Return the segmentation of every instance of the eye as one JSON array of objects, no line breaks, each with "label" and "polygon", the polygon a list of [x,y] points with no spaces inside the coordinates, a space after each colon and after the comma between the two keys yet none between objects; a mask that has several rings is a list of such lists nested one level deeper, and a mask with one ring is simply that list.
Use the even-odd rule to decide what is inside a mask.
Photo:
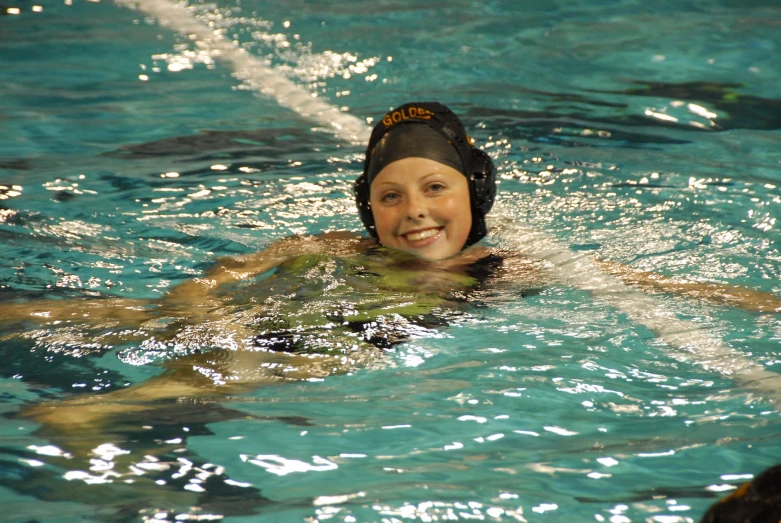
[{"label": "eye", "polygon": [[446,187],[443,183],[439,182],[432,182],[432,183],[428,185],[427,189],[431,192],[439,192],[445,189]]},{"label": "eye", "polygon": [[381,201],[385,203],[395,203],[399,198],[400,197],[398,193],[392,192],[388,192],[381,197]]}]

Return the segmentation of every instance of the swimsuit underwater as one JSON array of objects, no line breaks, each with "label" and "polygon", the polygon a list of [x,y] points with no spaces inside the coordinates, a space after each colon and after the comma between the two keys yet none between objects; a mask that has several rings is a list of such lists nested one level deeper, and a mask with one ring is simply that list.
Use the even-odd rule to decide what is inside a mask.
[{"label": "swimsuit underwater", "polygon": [[272,351],[318,353],[347,352],[368,346],[385,349],[414,335],[424,335],[429,329],[445,325],[456,316],[465,314],[470,292],[478,288],[503,263],[500,257],[491,255],[476,262],[461,273],[432,269],[427,263],[409,254],[380,247],[361,254],[341,257],[306,255],[293,258],[281,264],[271,276],[231,290],[234,305],[252,303],[256,310],[249,325],[256,334],[255,342],[258,347]]}]

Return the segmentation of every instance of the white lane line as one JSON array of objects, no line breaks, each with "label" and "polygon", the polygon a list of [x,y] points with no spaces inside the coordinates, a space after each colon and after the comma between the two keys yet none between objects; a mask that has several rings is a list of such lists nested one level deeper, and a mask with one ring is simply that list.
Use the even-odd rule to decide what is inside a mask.
[{"label": "white lane line", "polygon": [[705,369],[736,380],[749,388],[768,396],[774,402],[781,403],[781,374],[769,371],[737,350],[711,334],[708,329],[678,318],[677,313],[662,302],[629,286],[616,277],[605,273],[586,254],[578,253],[559,243],[544,232],[516,224],[508,213],[499,213],[505,215],[494,220],[494,225],[503,232],[499,235],[511,244],[513,248],[530,257],[548,261],[554,278],[575,288],[584,290],[626,315],[635,322],[648,328],[671,348],[666,355],[679,361],[693,363]]},{"label": "white lane line", "polygon": [[187,36],[202,50],[207,52],[250,88],[274,100],[280,105],[319,125],[323,126],[342,140],[349,143],[367,143],[370,132],[368,126],[360,119],[342,111],[293,82],[280,72],[268,66],[262,61],[193,16],[186,6],[166,0],[114,0],[117,5],[138,10],[156,19],[160,25]]}]

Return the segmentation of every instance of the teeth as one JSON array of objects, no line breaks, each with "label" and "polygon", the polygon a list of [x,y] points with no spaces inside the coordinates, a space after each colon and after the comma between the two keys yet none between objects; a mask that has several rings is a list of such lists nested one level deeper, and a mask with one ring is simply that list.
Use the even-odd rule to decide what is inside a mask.
[{"label": "teeth", "polygon": [[417,241],[435,236],[439,233],[439,229],[429,229],[427,230],[411,233],[405,235],[408,241]]}]

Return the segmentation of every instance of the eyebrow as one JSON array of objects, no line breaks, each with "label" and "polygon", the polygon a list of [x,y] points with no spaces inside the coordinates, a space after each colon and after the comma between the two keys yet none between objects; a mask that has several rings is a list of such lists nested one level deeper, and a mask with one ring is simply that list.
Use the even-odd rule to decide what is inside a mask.
[{"label": "eyebrow", "polygon": [[[447,173],[440,171],[434,171],[426,174],[421,177],[419,181],[424,181],[428,178],[432,176],[439,175],[447,175]],[[385,181],[381,181],[377,182],[373,182],[372,185],[399,185],[399,182]]]}]

